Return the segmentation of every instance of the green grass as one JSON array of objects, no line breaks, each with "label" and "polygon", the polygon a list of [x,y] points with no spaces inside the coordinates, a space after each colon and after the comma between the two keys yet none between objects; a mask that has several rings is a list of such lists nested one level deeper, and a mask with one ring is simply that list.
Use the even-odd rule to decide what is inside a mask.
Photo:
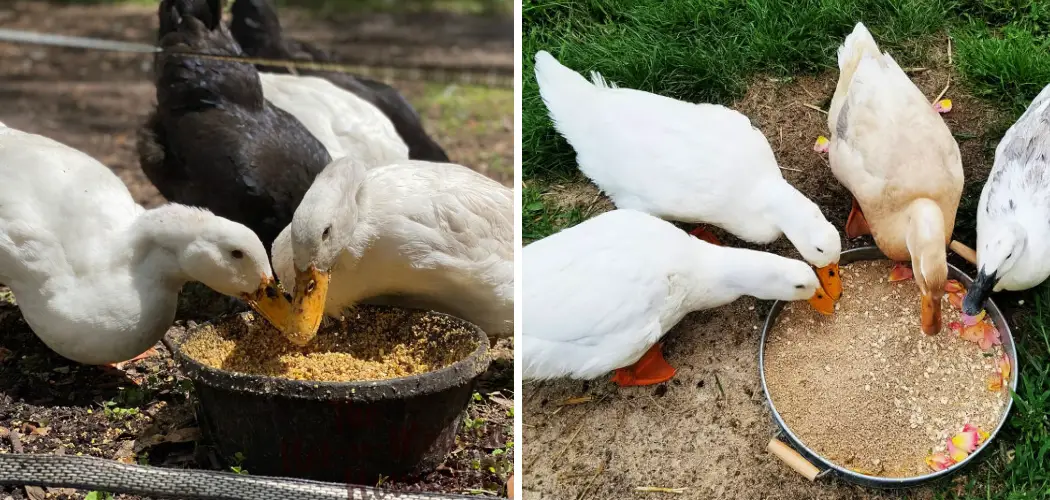
[{"label": "green grass", "polygon": [[[578,72],[598,71],[617,84],[695,102],[729,103],[738,98],[757,75],[794,76],[836,70],[835,50],[857,21],[864,21],[884,50],[890,50],[903,66],[920,63],[930,43],[942,43],[945,31],[953,36],[955,73],[952,92],[965,92],[984,98],[1001,112],[1001,120],[987,125],[987,136],[999,138],[1039,91],[1050,82],[1050,0],[800,0],[789,2],[777,0],[640,1],[628,0],[525,0],[523,11],[523,179],[523,238],[527,243],[587,219],[584,208],[551,203],[546,186],[579,180],[572,148],[554,132],[539,96],[533,73],[533,55],[542,48]],[[949,481],[933,486],[937,498],[1050,498],[1050,305],[1050,284],[1030,291],[999,299],[1019,308],[1011,326],[1018,345],[1021,377],[1011,418],[983,463],[964,472],[966,480],[958,490]],[[972,244],[975,236],[974,216],[982,182],[977,182],[964,194],[954,235]]]}]

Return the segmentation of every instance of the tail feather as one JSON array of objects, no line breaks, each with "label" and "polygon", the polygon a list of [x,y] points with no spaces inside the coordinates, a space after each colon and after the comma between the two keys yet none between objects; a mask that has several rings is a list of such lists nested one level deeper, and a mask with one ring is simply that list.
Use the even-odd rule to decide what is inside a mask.
[{"label": "tail feather", "polygon": [[596,80],[594,84],[590,83],[580,74],[564,66],[546,51],[539,51],[535,57],[535,73],[542,97],[552,115],[556,114],[560,105],[564,103],[570,102],[584,93],[595,90],[595,85],[604,86],[604,79],[595,73]]},{"label": "tail feather", "polygon": [[861,60],[866,56],[878,58],[882,55],[878,46],[872,36],[863,23],[858,22],[851,34],[847,36],[842,45],[838,50],[838,61],[840,72],[840,79],[850,80]]}]

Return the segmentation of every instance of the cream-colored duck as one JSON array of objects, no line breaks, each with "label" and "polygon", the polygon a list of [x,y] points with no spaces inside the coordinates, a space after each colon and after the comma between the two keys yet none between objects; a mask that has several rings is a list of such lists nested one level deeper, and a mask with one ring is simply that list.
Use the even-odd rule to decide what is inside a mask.
[{"label": "cream-colored duck", "polygon": [[889,55],[882,53],[865,26],[859,22],[838,51],[840,78],[829,110],[828,125],[832,134],[829,151],[830,167],[835,176],[854,195],[854,205],[845,229],[849,238],[871,233],[880,251],[896,262],[909,261],[921,293],[922,331],[933,335],[941,330],[940,308],[947,276],[946,246],[951,236],[963,186],[963,174],[959,149],[948,128],[923,94]]},{"label": "cream-colored duck", "polygon": [[1032,101],[1027,110],[1007,132],[997,147],[994,164],[983,190],[977,209],[977,258],[978,274],[963,303],[964,313],[978,315],[991,291],[1029,289],[1045,281],[1050,273],[1050,195],[1050,84]]},{"label": "cream-colored duck", "polygon": [[[638,90],[618,88],[593,72],[591,82],[559,62],[543,50],[536,54],[535,73],[542,97],[556,128],[575,149],[580,170],[610,197],[618,208],[636,209],[668,220],[715,225],[744,240],[765,245],[785,235],[805,260],[814,266],[824,286],[810,303],[824,314],[831,314],[842,289],[837,267],[841,251],[840,234],[824,216],[819,207],[785,180],[766,137],[742,114],[725,106],[690,103]],[[693,234],[717,244],[713,235],[699,227]]]},{"label": "cream-colored duck", "polygon": [[668,222],[638,211],[618,208],[526,246],[522,253],[523,321],[523,376],[531,379],[568,378],[593,379],[616,369],[613,381],[622,386],[657,384],[672,378],[676,371],[664,360],[658,341],[689,312],[722,306],[746,295],[768,300],[806,300],[821,286],[816,276],[806,263],[764,252],[718,246],[687,234]]},{"label": "cream-colored duck", "polygon": [[120,179],[89,155],[42,136],[23,132],[0,125],[0,252],[0,282],[10,288],[27,323],[45,344],[63,357],[85,364],[108,364],[128,360],[146,351],[162,337],[174,319],[178,293],[184,283],[197,280],[221,293],[247,300],[265,316],[279,322],[291,311],[276,290],[265,250],[258,237],[246,227],[195,208],[171,204],[147,210],[136,204]]},{"label": "cream-colored duck", "polygon": [[365,301],[448,313],[476,324],[493,340],[513,335],[514,235],[512,190],[461,165],[408,160],[368,170],[345,157],[332,163],[319,175],[296,210],[291,224],[278,235],[272,249],[274,267],[284,287],[294,289],[297,323],[284,331],[301,343],[307,343],[317,331],[322,315],[337,316],[346,308]]}]

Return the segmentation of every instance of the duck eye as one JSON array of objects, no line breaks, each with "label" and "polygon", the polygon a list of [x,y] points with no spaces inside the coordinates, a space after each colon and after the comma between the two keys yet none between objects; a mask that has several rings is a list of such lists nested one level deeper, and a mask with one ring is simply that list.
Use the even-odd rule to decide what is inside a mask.
[{"label": "duck eye", "polygon": [[238,249],[237,250],[233,250],[231,253],[232,258],[236,259],[240,259],[244,257],[244,255],[242,251]]},{"label": "duck eye", "polygon": [[824,252],[820,247],[816,247],[816,250],[820,253],[824,253]]},{"label": "duck eye", "polygon": [[327,240],[329,238],[332,226],[330,225],[326,227],[322,233],[322,238],[323,240]]},{"label": "duck eye", "polygon": [[805,286],[801,284],[798,284],[794,286],[796,287],[794,288],[799,289],[804,289],[805,287]]}]

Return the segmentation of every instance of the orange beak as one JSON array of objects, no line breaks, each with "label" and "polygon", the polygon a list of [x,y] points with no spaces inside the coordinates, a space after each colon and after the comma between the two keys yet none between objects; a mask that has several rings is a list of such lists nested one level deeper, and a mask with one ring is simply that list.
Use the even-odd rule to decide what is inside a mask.
[{"label": "orange beak", "polygon": [[838,263],[832,263],[827,266],[816,269],[817,275],[822,287],[832,300],[837,301],[841,297],[842,291],[842,283]]},{"label": "orange beak", "polygon": [[241,297],[254,310],[278,329],[283,329],[285,324],[292,315],[292,307],[272,278],[263,277],[259,288],[254,292]]},{"label": "orange beak", "polygon": [[312,265],[306,271],[297,271],[296,276],[295,295],[292,301],[292,316],[286,323],[282,331],[288,339],[298,345],[303,346],[310,342],[316,334],[324,314],[325,305],[330,276],[328,272],[322,272]]},{"label": "orange beak", "polygon": [[921,323],[922,331],[928,335],[935,335],[940,332],[942,327],[941,316],[941,301],[928,294],[923,294],[921,300]]},{"label": "orange beak", "polygon": [[813,308],[822,314],[827,315],[832,315],[834,312],[835,300],[831,298],[827,292],[822,288],[818,288],[815,294],[809,299],[807,301]]}]

